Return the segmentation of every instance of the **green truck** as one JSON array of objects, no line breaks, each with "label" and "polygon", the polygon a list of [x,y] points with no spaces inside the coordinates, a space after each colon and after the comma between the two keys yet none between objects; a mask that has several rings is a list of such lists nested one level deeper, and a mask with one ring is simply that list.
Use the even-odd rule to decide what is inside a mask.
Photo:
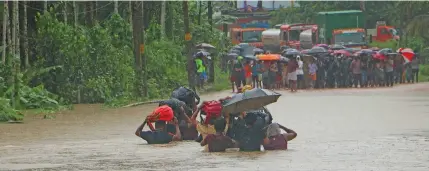
[{"label": "green truck", "polygon": [[345,46],[352,47],[361,47],[366,45],[365,38],[365,32],[364,27],[365,17],[362,11],[358,10],[346,10],[348,11],[343,11],[321,12],[317,13],[316,19],[316,23],[318,27],[318,38],[317,42],[325,44],[341,44]]}]

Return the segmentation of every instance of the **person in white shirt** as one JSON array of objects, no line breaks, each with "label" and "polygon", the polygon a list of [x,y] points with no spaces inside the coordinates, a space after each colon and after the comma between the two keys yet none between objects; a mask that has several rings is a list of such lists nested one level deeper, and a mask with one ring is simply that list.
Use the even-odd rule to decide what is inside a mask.
[{"label": "person in white shirt", "polygon": [[297,87],[298,89],[302,89],[303,87],[304,72],[303,69],[303,62],[300,57],[301,56],[297,56],[296,60],[297,58],[298,67],[296,71],[297,77]]}]

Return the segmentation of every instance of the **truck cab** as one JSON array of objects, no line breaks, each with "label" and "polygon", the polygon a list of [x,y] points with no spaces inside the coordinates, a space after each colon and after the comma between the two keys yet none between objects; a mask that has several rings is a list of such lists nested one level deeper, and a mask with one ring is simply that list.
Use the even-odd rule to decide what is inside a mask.
[{"label": "truck cab", "polygon": [[399,40],[399,35],[397,30],[392,26],[387,26],[385,21],[378,21],[375,29],[367,29],[367,35],[369,38],[371,43],[373,41],[381,42],[385,42],[391,40]]},{"label": "truck cab", "polygon": [[300,37],[300,48],[303,49],[310,49],[315,45],[317,44],[318,40],[318,28],[316,24],[313,28],[306,30],[301,32]]},{"label": "truck cab", "polygon": [[262,32],[267,29],[263,28],[233,28],[232,30],[231,28],[231,33],[232,43],[234,44],[247,43],[252,46],[256,47],[261,48],[263,47],[262,40]]},{"label": "truck cab", "polygon": [[342,45],[346,47],[364,49],[362,48],[367,48],[367,45],[365,35],[365,30],[361,28],[350,28],[348,29],[337,29],[333,30],[332,37],[332,42],[329,43],[332,44],[337,44]]},{"label": "truck cab", "polygon": [[315,26],[317,29],[317,25],[313,24],[304,24],[298,23],[300,24],[287,24],[283,25],[280,27],[281,33],[280,35],[281,39],[281,46],[288,46],[292,48],[300,49],[300,36],[301,32],[306,31],[304,30],[313,29]]}]

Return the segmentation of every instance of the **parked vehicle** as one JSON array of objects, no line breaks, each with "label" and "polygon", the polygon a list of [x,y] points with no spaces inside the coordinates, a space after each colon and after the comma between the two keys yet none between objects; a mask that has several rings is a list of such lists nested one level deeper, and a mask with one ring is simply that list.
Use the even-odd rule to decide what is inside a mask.
[{"label": "parked vehicle", "polygon": [[279,29],[269,29],[262,32],[262,38],[263,48],[265,51],[269,51],[272,53],[279,53],[281,52],[280,45],[280,34],[281,30]]},{"label": "parked vehicle", "polygon": [[[356,37],[361,34],[362,34],[360,29],[364,28],[365,17],[362,11],[356,10],[346,10],[348,11],[343,11],[321,12],[317,13],[316,21],[318,28],[318,43],[329,44],[335,44],[335,37],[337,37],[337,40],[342,40],[343,38],[347,40],[347,37]],[[352,40],[358,40],[359,44],[362,39],[354,39]],[[353,28],[356,31],[352,32]],[[353,44],[358,42],[352,42]],[[365,37],[365,34],[362,35]],[[348,30],[350,31],[343,31]]]},{"label": "parked vehicle", "polygon": [[263,28],[233,28],[231,29],[231,33],[232,43],[234,44],[247,43],[252,46],[259,48],[261,48],[263,47],[262,40],[262,32],[267,29]]},{"label": "parked vehicle", "polygon": [[351,29],[337,29],[333,30],[332,36],[332,44],[336,44],[346,46],[344,47],[352,48],[363,49],[367,48],[367,43],[365,39],[365,30],[360,28],[353,28]]},{"label": "parked vehicle", "polygon": [[299,40],[300,44],[300,48],[303,49],[310,49],[315,45],[317,44],[318,40],[318,31],[317,26],[315,26],[311,29],[309,29],[301,32]]},{"label": "parked vehicle", "polygon": [[387,26],[385,21],[378,21],[376,24],[376,28],[374,29],[367,29],[367,36],[370,42],[376,41],[377,42],[385,42],[391,40],[399,40],[399,34],[397,30],[392,26]]},{"label": "parked vehicle", "polygon": [[281,46],[286,46],[297,49],[300,49],[300,36],[301,32],[302,32],[309,29],[317,30],[317,25],[313,24],[305,24],[299,23],[297,24],[285,24],[280,27],[281,32],[280,35],[281,39],[280,37],[281,43],[280,41]]}]

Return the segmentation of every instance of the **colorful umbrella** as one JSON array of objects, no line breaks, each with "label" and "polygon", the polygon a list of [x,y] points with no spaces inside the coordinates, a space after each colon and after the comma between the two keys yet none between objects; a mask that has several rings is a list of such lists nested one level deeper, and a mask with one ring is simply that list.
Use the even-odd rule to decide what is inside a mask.
[{"label": "colorful umbrella", "polygon": [[364,55],[371,55],[371,56],[377,52],[370,50],[372,49],[363,49],[359,51],[358,51],[353,54],[354,56],[358,56],[363,54]]},{"label": "colorful umbrella", "polygon": [[405,61],[407,63],[412,61],[415,55],[415,54],[412,49],[408,48],[399,48],[397,52],[401,54]]},{"label": "colorful umbrella", "polygon": [[374,59],[383,60],[385,60],[387,58],[385,54],[381,53],[376,53],[372,55]]},{"label": "colorful umbrella", "polygon": [[258,60],[267,61],[273,61],[280,60],[280,55],[278,54],[260,54],[262,55],[258,55],[256,56]]},{"label": "colorful umbrella", "polygon": [[372,47],[371,50],[376,51],[380,50],[380,48],[376,47]]},{"label": "colorful umbrella", "polygon": [[322,47],[326,49],[329,49],[329,46],[326,44],[318,44],[314,46],[313,45],[313,49],[315,47]]},{"label": "colorful umbrella", "polygon": [[338,55],[351,56],[351,53],[349,51],[343,50],[335,50],[334,53],[334,55]]}]

